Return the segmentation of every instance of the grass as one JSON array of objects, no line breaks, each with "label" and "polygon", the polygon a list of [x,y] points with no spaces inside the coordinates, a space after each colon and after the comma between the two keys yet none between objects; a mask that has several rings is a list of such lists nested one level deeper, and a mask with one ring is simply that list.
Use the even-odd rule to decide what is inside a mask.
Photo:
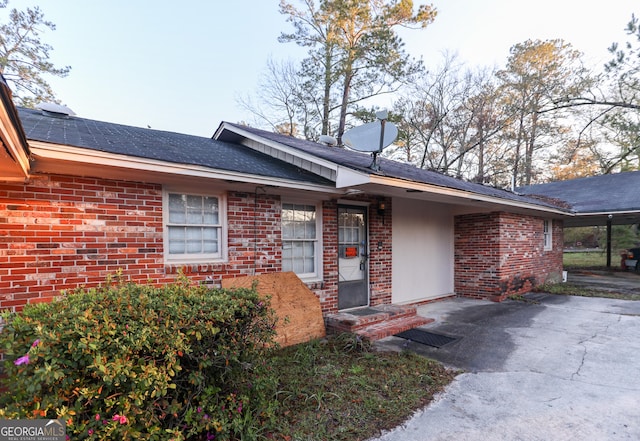
[{"label": "grass", "polygon": [[621,292],[598,289],[585,287],[586,286],[567,283],[550,283],[539,286],[534,291],[560,295],[567,295],[587,297],[596,297],[617,299],[624,300],[640,300],[640,294],[627,293]]},{"label": "grass", "polygon": [[[598,251],[596,252],[565,252],[563,255],[563,264],[564,268],[583,268],[606,267],[606,252],[602,251]],[[618,264],[620,259],[618,255],[612,255],[612,264]]]},{"label": "grass", "polygon": [[339,336],[311,342],[280,350],[275,357],[275,368],[279,375],[279,390],[277,395],[280,406],[277,417],[280,427],[279,433],[271,434],[270,439],[287,441],[308,440],[363,440],[379,435],[382,430],[394,428],[410,417],[413,412],[430,402],[436,394],[452,381],[456,374],[434,361],[412,353],[375,352],[367,342],[351,334],[344,334]]}]

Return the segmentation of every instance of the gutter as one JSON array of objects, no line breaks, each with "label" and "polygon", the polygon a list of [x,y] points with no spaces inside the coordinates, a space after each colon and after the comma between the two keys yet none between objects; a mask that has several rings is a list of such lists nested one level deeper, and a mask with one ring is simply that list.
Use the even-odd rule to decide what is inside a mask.
[{"label": "gutter", "polygon": [[271,186],[341,194],[336,188],[273,177],[268,177],[215,169],[187,164],[171,163],[163,161],[111,153],[37,141],[31,141],[31,148],[36,160],[33,167],[33,172],[44,173],[60,173],[52,167],[50,168],[41,161],[62,161],[67,164],[74,164],[73,167],[79,167],[81,164],[126,170],[131,173],[130,179],[140,178],[139,173],[142,171],[159,174],[220,180],[230,182],[247,183]]},{"label": "gutter", "polygon": [[506,206],[530,210],[541,211],[558,215],[572,217],[577,215],[570,211],[560,208],[537,204],[533,202],[528,202],[512,200],[483,194],[425,183],[413,182],[409,182],[401,179],[385,177],[378,175],[371,175],[371,183],[386,186],[404,189],[410,192],[421,192],[435,194],[468,201],[491,203]]}]

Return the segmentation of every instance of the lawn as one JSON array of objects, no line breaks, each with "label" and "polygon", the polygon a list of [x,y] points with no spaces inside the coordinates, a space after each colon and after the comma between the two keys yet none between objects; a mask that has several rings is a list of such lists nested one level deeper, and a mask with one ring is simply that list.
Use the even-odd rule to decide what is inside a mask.
[{"label": "lawn", "polygon": [[[586,252],[567,252],[563,253],[563,265],[565,269],[570,268],[581,268],[606,267],[606,252],[604,251]],[[618,255],[612,255],[612,265],[618,265],[620,259]]]},{"label": "lawn", "polygon": [[277,418],[279,425],[278,433],[271,433],[268,438],[286,441],[303,440],[363,440],[379,435],[383,429],[391,429],[405,421],[418,409],[430,402],[436,394],[452,381],[456,374],[434,361],[412,353],[377,352],[366,342],[349,333],[336,337],[319,340],[280,350],[275,356],[275,368],[279,375],[278,397],[279,407]]}]

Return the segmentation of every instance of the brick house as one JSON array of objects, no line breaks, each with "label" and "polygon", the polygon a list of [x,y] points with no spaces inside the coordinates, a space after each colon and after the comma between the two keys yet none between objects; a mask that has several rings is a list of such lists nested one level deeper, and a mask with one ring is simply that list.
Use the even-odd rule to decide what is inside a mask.
[{"label": "brick house", "polygon": [[501,300],[508,295],[522,293],[547,280],[559,280],[562,269],[562,222],[570,214],[565,208],[546,201],[456,179],[381,158],[379,170],[372,170],[370,155],[223,122],[210,139],[84,119],[55,112],[14,108],[7,85],[1,82],[0,136],[4,148],[0,150],[0,309],[20,310],[25,304],[48,301],[69,288],[98,285],[108,274],[121,270],[130,280],[162,284],[173,280],[180,268],[192,279],[218,286],[224,278],[293,270],[319,298],[324,315],[364,306],[414,304],[455,295]]}]

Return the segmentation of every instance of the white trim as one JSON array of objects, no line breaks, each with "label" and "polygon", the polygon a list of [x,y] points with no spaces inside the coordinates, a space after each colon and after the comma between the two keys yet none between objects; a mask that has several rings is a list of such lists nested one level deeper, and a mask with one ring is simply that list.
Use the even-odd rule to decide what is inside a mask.
[{"label": "white trim", "polygon": [[280,156],[269,151],[261,146],[268,147],[276,151],[322,166],[333,171],[337,171],[338,165],[330,160],[326,160],[292,147],[286,145],[276,141],[270,140],[236,126],[223,122],[214,135],[214,139],[218,139],[219,135],[225,130],[240,135],[259,144],[251,144],[243,142],[241,144],[247,147],[266,154],[273,157],[295,165],[300,165],[293,162],[289,162],[290,158]]},{"label": "white trim", "polygon": [[[241,144],[247,147],[288,163],[299,167],[335,182],[337,188],[343,188],[358,185],[366,184],[370,182],[370,174],[368,173],[357,171],[351,168],[342,166],[336,163],[305,152],[278,142],[267,139],[239,127],[223,123],[214,135],[214,138],[218,138],[223,131],[226,130],[246,138]],[[336,147],[326,147],[329,148],[338,148]]]},{"label": "white trim", "polygon": [[[79,164],[87,164],[124,169],[134,173],[131,178],[135,179],[140,171],[212,179],[299,189],[326,192],[338,192],[332,187],[325,186],[278,178],[267,177],[186,164],[182,164],[99,151],[83,148],[46,143],[38,141],[29,141],[33,155],[37,157]],[[57,172],[49,169],[42,170],[36,162],[32,168],[32,172]]]},{"label": "white trim", "polygon": [[543,251],[549,251],[553,250],[553,221],[550,219],[543,219]]},{"label": "white trim", "polygon": [[323,251],[324,247],[323,238],[323,206],[322,201],[293,197],[293,198],[281,198],[280,216],[281,242],[283,244],[285,240],[282,234],[282,214],[285,204],[298,205],[309,205],[315,207],[316,229],[315,248],[314,256],[316,264],[314,273],[295,274],[301,279],[306,282],[319,281],[323,280]]},{"label": "white trim", "polygon": [[563,216],[575,216],[575,213],[568,212],[557,208],[543,206],[532,203],[511,200],[468,191],[438,186],[433,184],[410,182],[397,178],[392,178],[375,175],[371,175],[371,183],[385,186],[418,191],[461,199],[471,200],[475,202],[484,202],[499,205],[526,209],[557,214]]},{"label": "white trim", "polygon": [[[162,193],[163,242],[163,258],[165,265],[196,264],[228,262],[228,235],[227,212],[228,211],[226,193],[222,191],[218,192],[214,191],[208,192],[201,189],[195,190],[189,187],[171,186],[163,186]],[[168,203],[168,197],[169,193],[176,194],[182,194],[204,196],[212,196],[218,198],[220,231],[219,246],[219,256],[197,255],[192,258],[178,257],[170,257],[169,252],[168,221],[169,210]]]}]

